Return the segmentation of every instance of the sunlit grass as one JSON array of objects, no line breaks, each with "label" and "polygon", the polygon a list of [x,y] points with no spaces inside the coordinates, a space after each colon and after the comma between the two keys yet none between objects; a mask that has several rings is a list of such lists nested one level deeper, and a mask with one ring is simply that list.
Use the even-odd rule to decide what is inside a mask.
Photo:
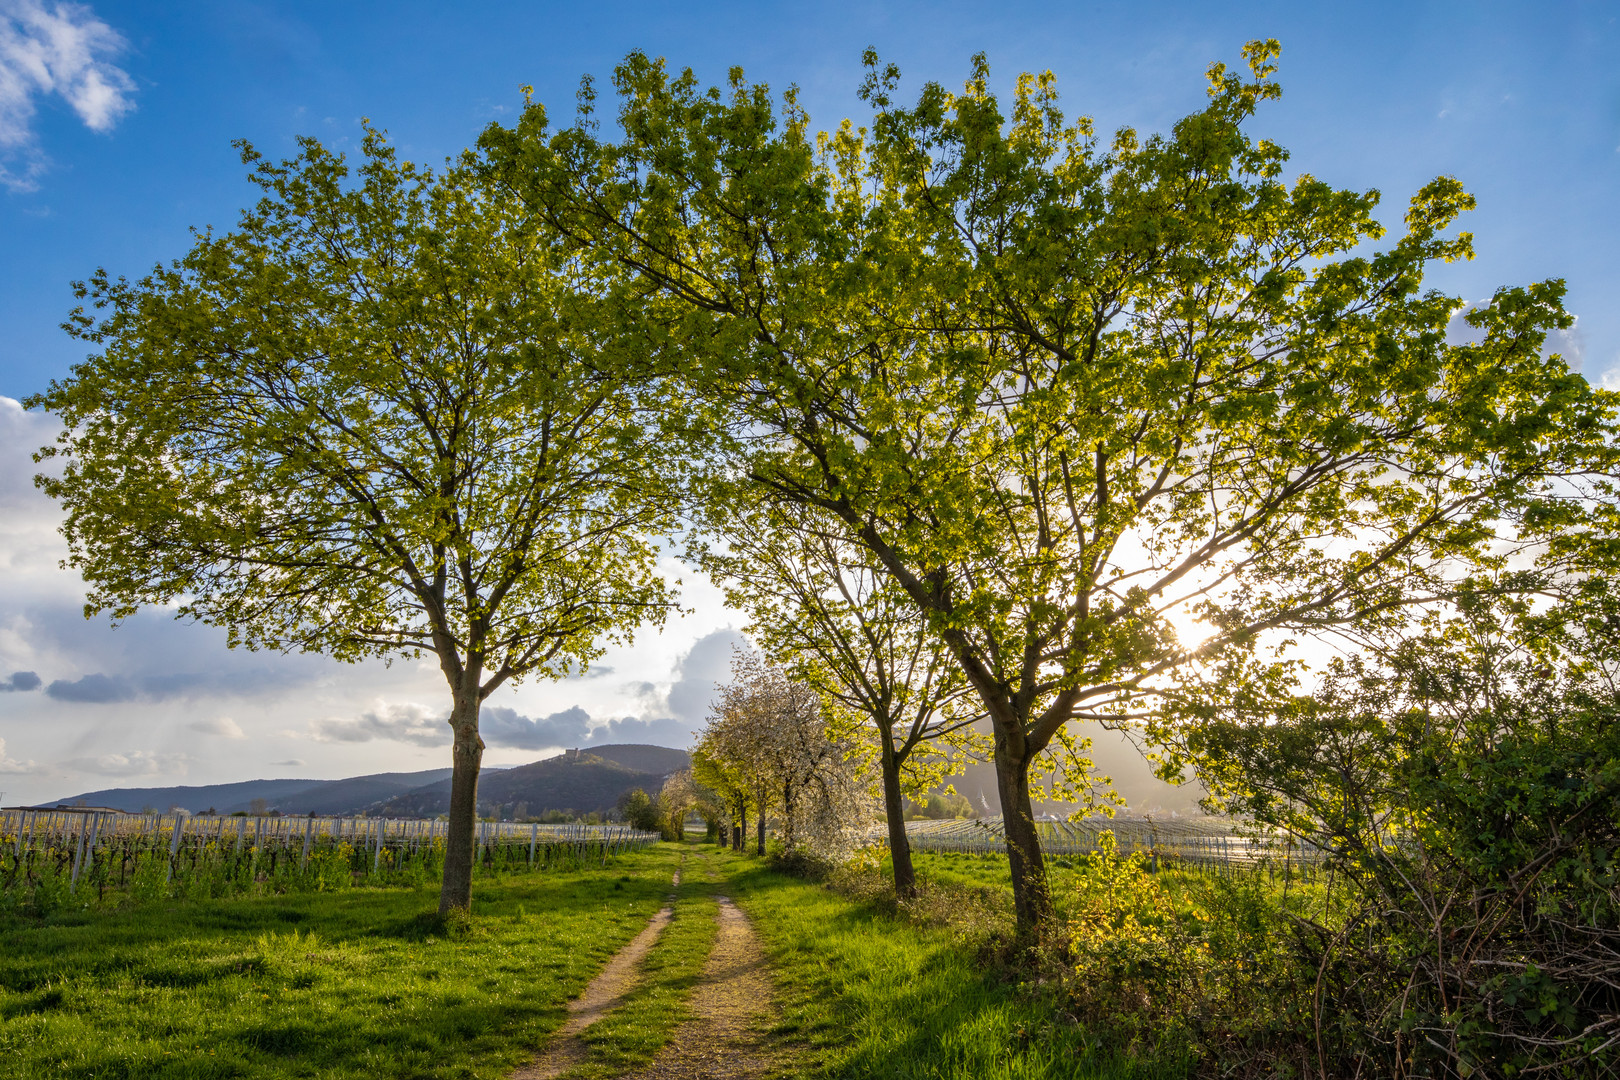
[{"label": "sunlit grass", "polygon": [[563,1021],[565,1002],[645,923],[667,894],[677,854],[662,847],[630,855],[603,869],[522,876],[477,885],[471,927],[444,926],[436,918],[437,889],[370,890],[148,905],[113,913],[65,912],[40,921],[16,917],[0,922],[0,1076],[36,1078],[394,1077],[499,1078],[523,1061]]},{"label": "sunlit grass", "polygon": [[[727,888],[763,935],[782,994],[777,1036],[802,1048],[806,1061],[795,1069],[833,1077],[921,1080],[1066,1080],[1073,1078],[1172,1078],[1187,1074],[1187,1056],[1177,1047],[1124,1058],[1064,1019],[1061,1003],[1047,988],[1021,983],[985,955],[990,938],[1006,926],[920,925],[879,902],[858,900],[825,886],[772,873],[758,863],[725,854]],[[978,888],[996,888],[991,859],[962,868],[959,875]],[[974,907],[991,919],[999,918],[994,908]]]}]

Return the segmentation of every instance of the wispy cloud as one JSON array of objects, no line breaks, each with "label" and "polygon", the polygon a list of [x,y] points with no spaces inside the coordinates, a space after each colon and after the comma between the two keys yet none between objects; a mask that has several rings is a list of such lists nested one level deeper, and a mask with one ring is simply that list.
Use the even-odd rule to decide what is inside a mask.
[{"label": "wispy cloud", "polygon": [[145,751],[129,751],[124,753],[113,753],[90,758],[71,759],[62,763],[64,767],[77,771],[115,777],[158,775],[183,775],[192,759],[188,754],[162,754]]},{"label": "wispy cloud", "polygon": [[199,720],[189,725],[190,729],[203,734],[214,735],[237,740],[245,739],[246,735],[238,724],[231,717],[218,717],[210,719]]},{"label": "wispy cloud", "polygon": [[46,3],[41,0],[0,0],[0,182],[15,190],[32,190],[46,162],[37,146],[32,125],[38,99],[54,95],[64,99],[89,129],[108,132],[133,108],[134,83],[127,73],[111,61],[127,47],[124,38],[87,6],[73,3]]},{"label": "wispy cloud", "polygon": [[70,680],[57,678],[45,686],[45,694],[54,700],[82,704],[117,704],[141,701],[161,701],[230,695],[238,696],[282,688],[289,682],[289,677],[266,664],[258,668],[234,669],[218,669],[207,673],[189,672],[162,672],[131,675],[94,673]]}]

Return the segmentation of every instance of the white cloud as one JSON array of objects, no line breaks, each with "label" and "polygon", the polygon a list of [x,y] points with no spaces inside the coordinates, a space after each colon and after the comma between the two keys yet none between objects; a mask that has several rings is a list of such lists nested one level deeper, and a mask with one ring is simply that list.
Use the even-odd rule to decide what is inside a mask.
[{"label": "white cloud", "polygon": [[78,758],[63,762],[64,767],[78,771],[114,777],[128,777],[166,774],[171,775],[184,775],[192,758],[184,754],[160,754],[147,751],[131,751],[124,753],[105,754],[92,758]]},{"label": "white cloud", "polygon": [[34,142],[32,123],[38,98],[55,94],[65,100],[88,127],[97,132],[109,132],[123,115],[135,108],[131,96],[136,86],[128,74],[110,61],[127,47],[123,37],[85,5],[37,0],[0,0],[0,152],[0,182],[16,190],[32,190],[45,162]]},{"label": "white cloud", "polygon": [[354,719],[331,717],[315,720],[310,723],[311,733],[318,742],[357,743],[378,740],[405,742],[423,746],[448,745],[451,741],[451,733],[442,711],[414,703],[389,705],[379,701],[373,709]]},{"label": "white cloud", "polygon": [[247,738],[245,734],[235,720],[229,717],[219,717],[211,719],[199,720],[189,725],[190,729],[204,734],[215,735],[238,740]]},{"label": "white cloud", "polygon": [[44,767],[31,760],[23,760],[13,759],[6,756],[4,739],[0,739],[0,774],[20,775],[45,773]]}]

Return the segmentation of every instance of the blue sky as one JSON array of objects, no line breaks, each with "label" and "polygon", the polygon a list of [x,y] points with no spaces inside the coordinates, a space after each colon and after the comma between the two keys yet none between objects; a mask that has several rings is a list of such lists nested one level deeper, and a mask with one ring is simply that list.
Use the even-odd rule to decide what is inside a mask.
[{"label": "blue sky", "polygon": [[[1592,3],[1211,4],[1207,3],[429,4],[56,3],[0,0],[0,395],[17,400],[67,372],[80,348],[57,329],[72,302],[68,283],[100,266],[131,276],[186,249],[189,227],[228,228],[251,191],[229,142],[244,136],[270,155],[288,152],[300,133],[351,146],[366,115],[388,130],[407,156],[433,163],[467,145],[488,122],[511,119],[524,83],[559,116],[568,112],[581,73],[605,77],[628,50],[638,47],[717,81],[733,63],[777,87],[796,82],[817,125],[859,116],[860,51],[872,44],[907,77],[957,84],[980,49],[1004,86],[1021,70],[1054,70],[1068,108],[1094,116],[1100,128],[1160,129],[1200,106],[1209,61],[1236,63],[1244,40],[1279,37],[1284,98],[1266,108],[1251,127],[1292,150],[1292,168],[1345,187],[1381,189],[1387,222],[1398,225],[1408,194],[1438,173],[1457,175],[1480,201],[1464,226],[1476,233],[1477,260],[1439,272],[1432,283],[1472,301],[1502,285],[1563,276],[1579,326],[1563,347],[1594,382],[1620,373],[1620,5]],[[29,489],[27,451],[50,432],[49,420],[0,404],[0,674],[25,669],[74,690],[0,692],[0,790],[33,799],[108,782],[209,782],[289,770],[311,775],[436,765],[444,749],[420,738],[420,719],[439,708],[431,671],[340,668],[315,659],[227,656],[216,633],[173,626],[157,612],[118,632],[78,619],[76,581],[58,570],[53,511]],[[501,703],[521,716],[672,717],[708,676],[727,628],[742,623],[699,584],[691,594],[695,614],[606,662],[616,672],[575,684],[526,688]],[[529,760],[538,736],[531,732],[498,754]]]}]

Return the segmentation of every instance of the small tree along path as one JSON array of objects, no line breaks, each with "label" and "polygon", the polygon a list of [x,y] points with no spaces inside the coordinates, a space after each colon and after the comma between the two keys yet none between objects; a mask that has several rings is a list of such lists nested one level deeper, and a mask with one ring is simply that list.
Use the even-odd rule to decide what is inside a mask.
[{"label": "small tree along path", "polygon": [[[552,1080],[585,1061],[587,1054],[586,1047],[578,1038],[579,1034],[620,1005],[637,982],[641,961],[652,948],[671,919],[673,908],[667,904],[652,917],[647,926],[628,944],[612,957],[579,997],[568,1003],[569,1018],[553,1036],[545,1051],[529,1064],[512,1074],[511,1080]],[[678,888],[681,878],[677,869],[671,885]]]},{"label": "small tree along path", "polygon": [[762,949],[749,921],[728,897],[718,896],[718,936],[704,969],[704,982],[693,991],[689,1004],[694,1017],[680,1027],[649,1066],[628,1075],[627,1080],[750,1080],[766,1073],[776,1061],[757,1029],[757,1023],[769,1007],[775,992]]}]

